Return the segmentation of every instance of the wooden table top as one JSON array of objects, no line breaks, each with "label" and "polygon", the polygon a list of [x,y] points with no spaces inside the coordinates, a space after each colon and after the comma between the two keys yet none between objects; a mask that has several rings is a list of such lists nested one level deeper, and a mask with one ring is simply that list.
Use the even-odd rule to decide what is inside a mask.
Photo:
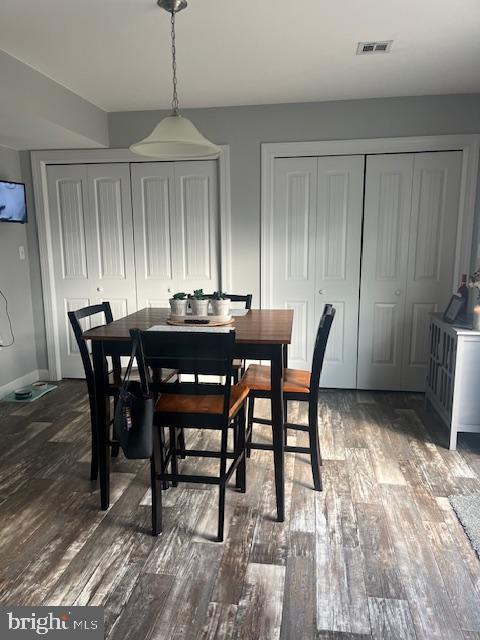
[{"label": "wooden table top", "polygon": [[[290,344],[292,335],[293,310],[251,310],[244,316],[236,316],[231,327],[236,330],[236,343],[259,344]],[[152,308],[143,309],[117,320],[110,324],[91,329],[84,334],[84,339],[89,340],[120,341],[130,339],[129,330],[135,328],[146,330],[153,326],[166,324],[166,320],[170,313],[170,308]]]}]

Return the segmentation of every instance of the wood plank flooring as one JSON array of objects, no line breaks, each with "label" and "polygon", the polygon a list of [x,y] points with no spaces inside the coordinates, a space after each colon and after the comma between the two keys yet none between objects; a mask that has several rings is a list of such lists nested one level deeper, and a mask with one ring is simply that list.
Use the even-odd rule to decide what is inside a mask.
[{"label": "wood plank flooring", "polygon": [[[104,606],[108,640],[287,640],[434,639],[469,640],[480,637],[480,564],[446,498],[449,494],[480,492],[480,437],[461,436],[457,453],[446,450],[447,435],[434,415],[424,413],[422,395],[394,393],[321,392],[319,406],[323,458],[324,492],[313,492],[309,460],[303,455],[286,454],[286,523],[276,523],[273,469],[270,452],[256,450],[248,462],[246,495],[228,490],[225,543],[214,543],[217,512],[216,487],[181,485],[164,493],[164,532],[155,540],[150,534],[149,470],[146,464],[118,458],[112,461],[112,505],[108,512],[100,512],[98,488],[89,481],[89,416],[84,384],[77,381],[64,381],[57,390],[37,402],[24,405],[0,404],[0,604],[86,604]],[[190,432],[189,443],[215,445],[215,433]],[[306,423],[306,407],[293,402],[289,419]],[[216,461],[193,460],[186,463],[191,470],[216,465]],[[268,431],[256,426],[256,440],[268,439]],[[266,417],[269,404],[256,402]],[[291,435],[301,446],[306,434]]]}]

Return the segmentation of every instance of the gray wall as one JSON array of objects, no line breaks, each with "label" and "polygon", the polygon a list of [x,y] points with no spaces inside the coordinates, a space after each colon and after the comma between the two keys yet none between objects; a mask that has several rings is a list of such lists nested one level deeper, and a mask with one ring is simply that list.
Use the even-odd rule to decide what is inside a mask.
[{"label": "gray wall", "polygon": [[[7,299],[15,337],[15,344],[10,347],[0,348],[0,387],[38,368],[34,325],[33,318],[28,236],[29,226],[10,223],[0,223],[0,287]],[[0,146],[0,178],[15,181],[22,181],[20,158],[18,152]],[[6,315],[4,301],[0,298],[0,330],[5,342],[10,342],[10,332]],[[25,246],[26,260],[20,261],[18,247]]]},{"label": "gray wall", "polygon": [[[185,110],[184,114],[191,118],[202,132],[216,142],[230,145],[231,157],[233,256],[233,286],[235,290],[253,292],[255,306],[260,302],[260,155],[262,142],[349,139],[480,132],[480,95],[457,95],[365,100],[318,103]],[[148,134],[165,112],[149,111],[145,112],[123,112],[109,114],[110,147],[124,148]],[[30,201],[29,247],[37,355],[40,369],[47,363],[42,299],[39,271],[38,246],[34,221],[33,205]],[[30,171],[28,154],[21,154],[23,178],[28,181]],[[0,267],[5,262],[0,254]]]},{"label": "gray wall", "polygon": [[65,148],[108,146],[108,120],[107,113],[21,61],[0,50],[0,76],[2,80],[0,107],[0,143],[14,149],[36,149],[60,147]]},{"label": "gray wall", "polygon": [[[231,156],[233,288],[237,291],[248,291],[254,293],[254,305],[260,301],[260,172],[261,142],[268,142],[351,139],[480,132],[480,95],[466,95],[435,96],[293,104],[184,110],[184,114],[192,119],[202,133],[215,142],[230,145]],[[109,114],[110,147],[126,147],[147,135],[165,112],[149,111],[145,112],[122,112]]]}]

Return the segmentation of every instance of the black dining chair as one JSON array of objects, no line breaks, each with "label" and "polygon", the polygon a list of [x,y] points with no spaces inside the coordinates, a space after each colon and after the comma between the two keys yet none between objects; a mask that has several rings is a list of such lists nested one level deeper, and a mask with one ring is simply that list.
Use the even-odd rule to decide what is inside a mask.
[{"label": "black dining chair", "polygon": [[[329,335],[336,311],[332,306],[327,304],[324,308],[317,332],[313,355],[311,372],[307,371],[284,368],[283,387],[284,398],[287,408],[289,401],[297,401],[308,402],[308,426],[285,422],[285,435],[291,430],[298,430],[308,432],[309,438],[309,447],[289,446],[286,438],[285,451],[301,453],[306,453],[310,455],[314,486],[315,490],[322,490],[321,468],[321,456],[318,429],[318,402],[320,378]],[[264,398],[271,399],[271,377],[270,367],[259,365],[250,365],[241,382],[250,389],[247,426],[247,451],[254,449],[272,449],[272,445],[252,442],[253,424],[272,425],[271,420],[254,417],[254,404],[256,398]],[[285,421],[288,414],[285,410]]]},{"label": "black dining chair", "polygon": [[[93,367],[87,341],[83,339],[84,329],[81,321],[98,315],[99,322],[97,326],[113,323],[113,318],[110,303],[106,301],[99,304],[89,306],[76,310],[68,312],[68,316],[79,350],[83,366],[87,386],[89,402],[91,423],[91,459],[90,476],[91,480],[96,480],[98,475],[98,431],[96,420],[95,389]],[[122,371],[121,360],[119,356],[112,356],[112,366],[109,376],[107,391],[109,396],[115,399],[122,381]],[[109,443],[113,457],[117,456],[119,451],[119,445],[117,441],[109,437]],[[161,373],[162,380],[170,380],[175,376],[175,372],[170,371]]]},{"label": "black dining chair", "polygon": [[[98,431],[95,419],[96,414],[94,378],[92,362],[87,343],[83,338],[84,330],[82,326],[82,321],[93,316],[100,316],[99,326],[103,324],[109,324],[113,322],[113,317],[109,301],[89,306],[73,311],[68,311],[68,316],[79,350],[84,370],[88,393],[91,422],[91,465],[90,476],[91,480],[96,480],[98,473],[98,448],[97,435]],[[115,355],[112,359],[112,370],[109,375],[108,394],[114,397],[120,384],[121,374],[121,358]],[[118,443],[111,441],[112,449],[112,455],[118,455]]]},{"label": "black dining chair", "polygon": [[[232,294],[226,293],[225,296],[233,302],[238,303],[244,303],[245,309],[250,310],[252,304],[253,294]],[[207,294],[204,296],[208,299],[214,299],[215,294]]]},{"label": "black dining chair", "polygon": [[[170,331],[131,331],[139,336],[138,365],[145,391],[157,395],[154,414],[154,451],[151,461],[152,507],[152,534],[157,535],[162,531],[162,484],[169,481],[175,486],[180,482],[211,484],[219,485],[218,541],[223,541],[226,485],[236,471],[236,485],[243,493],[246,489],[245,458],[245,405],[249,390],[242,384],[232,384],[232,365],[235,341],[235,331],[228,329],[220,329],[215,332],[177,332],[174,341]],[[177,441],[182,429],[209,429],[221,432],[220,450],[188,449]],[[215,458],[219,460],[219,472],[217,476],[179,473],[179,457]],[[153,382],[149,376],[150,367],[173,368],[180,374],[176,382],[168,384]],[[200,376],[219,376],[220,382],[198,382]],[[234,432],[234,445],[232,450],[228,450],[228,433],[231,428]],[[194,382],[182,382],[182,373],[194,377]],[[164,433],[168,429],[168,438]],[[227,467],[228,459],[232,463]]]},{"label": "black dining chair", "polygon": [[[253,297],[253,294],[232,294],[226,293],[225,296],[230,299],[234,303],[243,303],[244,307],[247,311],[251,309]],[[232,368],[233,374],[233,381],[236,383],[240,382],[241,377],[245,374],[245,361],[240,359],[234,359]],[[214,299],[215,294],[206,294],[206,298],[210,299]]]}]

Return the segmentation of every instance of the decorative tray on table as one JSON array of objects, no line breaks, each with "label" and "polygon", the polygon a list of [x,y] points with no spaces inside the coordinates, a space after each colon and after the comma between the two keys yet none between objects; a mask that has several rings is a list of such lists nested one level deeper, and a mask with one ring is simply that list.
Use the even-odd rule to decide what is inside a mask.
[{"label": "decorative tray on table", "polygon": [[167,324],[178,326],[222,326],[232,324],[234,320],[231,315],[225,316],[212,315],[204,316],[189,314],[181,316],[177,315],[170,315],[167,319]]}]

